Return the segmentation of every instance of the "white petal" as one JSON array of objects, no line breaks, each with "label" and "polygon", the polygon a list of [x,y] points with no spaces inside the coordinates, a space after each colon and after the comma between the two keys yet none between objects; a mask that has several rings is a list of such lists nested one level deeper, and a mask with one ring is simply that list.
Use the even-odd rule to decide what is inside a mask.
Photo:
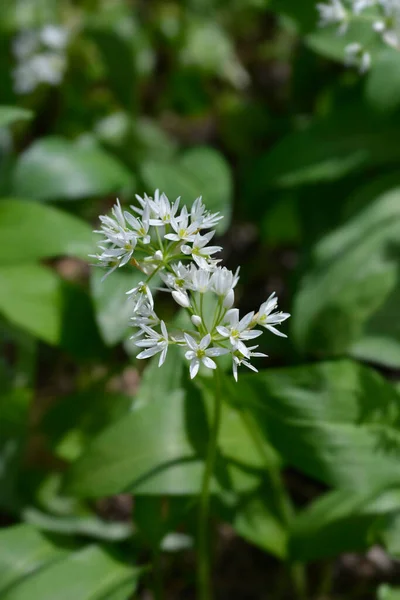
[{"label": "white petal", "polygon": [[251,322],[254,316],[254,310],[243,317],[240,321],[238,326],[239,330],[243,330],[246,329]]},{"label": "white petal", "polygon": [[215,356],[213,357],[224,355],[230,352],[230,350],[226,348],[223,348],[213,347],[206,350],[206,355],[209,356]]},{"label": "white petal", "polygon": [[240,334],[240,338],[246,340],[254,339],[260,336],[263,332],[259,330],[250,330],[248,331],[244,331]]},{"label": "white petal", "polygon": [[204,356],[202,359],[203,364],[208,368],[212,369],[216,369],[217,367],[216,363],[210,358],[208,356]]},{"label": "white petal", "polygon": [[190,350],[185,353],[185,358],[189,360],[191,360],[195,358],[197,353],[191,350]]},{"label": "white petal", "polygon": [[234,291],[232,288],[225,297],[223,301],[223,307],[228,309],[232,307],[234,303]]},{"label": "white petal", "polygon": [[217,330],[220,335],[224,337],[228,337],[230,336],[230,332],[226,327],[222,326],[217,326]]},{"label": "white petal", "polygon": [[150,357],[156,354],[161,351],[161,348],[157,345],[156,345],[143,351],[139,354],[138,354],[136,358],[141,359],[145,359]]},{"label": "white petal", "polygon": [[159,361],[158,366],[161,367],[165,361],[167,354],[168,349],[168,345],[165,345],[165,346],[162,351],[160,355],[160,357]]},{"label": "white petal", "polygon": [[270,325],[266,325],[265,327],[271,331],[271,332],[280,337],[288,338],[286,337],[288,336],[284,334],[274,327]]},{"label": "white petal", "polygon": [[195,359],[191,361],[190,368],[190,376],[192,380],[197,374],[199,370],[200,365],[200,361],[197,359]]},{"label": "white petal", "polygon": [[211,335],[209,334],[203,337],[203,338],[200,342],[199,347],[200,349],[205,350],[209,345],[211,341]]},{"label": "white petal", "polygon": [[184,336],[186,342],[190,349],[194,350],[195,352],[198,348],[198,346],[193,337],[188,334],[185,333]]},{"label": "white petal", "polygon": [[164,338],[167,339],[168,339],[168,332],[164,321],[161,321],[160,326],[161,324],[161,330]]}]

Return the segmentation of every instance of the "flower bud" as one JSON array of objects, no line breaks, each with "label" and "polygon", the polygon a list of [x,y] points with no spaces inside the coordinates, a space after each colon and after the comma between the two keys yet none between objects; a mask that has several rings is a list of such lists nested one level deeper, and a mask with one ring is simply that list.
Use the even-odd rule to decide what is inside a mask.
[{"label": "flower bud", "polygon": [[191,320],[193,324],[197,327],[201,326],[202,324],[202,320],[200,316],[196,315],[192,315]]},{"label": "flower bud", "polygon": [[172,296],[177,303],[184,308],[188,308],[190,305],[190,301],[188,295],[185,291],[177,290],[179,291],[174,291],[172,292]]}]

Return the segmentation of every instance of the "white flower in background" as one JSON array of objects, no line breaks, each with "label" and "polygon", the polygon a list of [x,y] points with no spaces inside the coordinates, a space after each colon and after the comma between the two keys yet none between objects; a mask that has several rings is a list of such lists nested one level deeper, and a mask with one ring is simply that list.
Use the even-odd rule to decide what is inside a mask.
[{"label": "white flower in background", "polygon": [[384,14],[383,19],[379,22],[375,22],[375,30],[381,32],[383,40],[389,45],[400,50],[400,2],[397,0],[381,0],[380,5],[381,3]]},{"label": "white flower in background", "polygon": [[135,342],[137,346],[147,348],[139,353],[137,357],[139,359],[144,359],[149,358],[160,352],[160,357],[158,365],[162,366],[166,358],[167,354],[169,341],[168,336],[168,332],[166,327],[164,321],[160,321],[161,333],[157,332],[145,325],[141,327],[146,336],[145,338]]},{"label": "white flower in background", "polygon": [[215,347],[209,348],[211,341],[211,335],[207,334],[198,344],[192,336],[185,334],[184,336],[187,346],[189,349],[185,354],[186,358],[191,361],[190,366],[190,377],[193,379],[198,373],[201,363],[206,367],[210,369],[216,369],[217,367],[215,361],[210,357],[217,357],[228,353],[229,349]]},{"label": "white flower in background", "polygon": [[[159,366],[163,364],[166,359],[168,349],[171,344],[184,348],[186,359],[190,361],[190,377],[195,378],[202,364],[213,371],[218,367],[216,358],[231,353],[233,374],[236,380],[240,364],[256,371],[250,359],[267,356],[261,352],[254,352],[257,346],[248,347],[245,343],[262,335],[263,331],[254,328],[259,325],[277,335],[287,337],[275,328],[290,316],[286,313],[277,312],[277,299],[274,293],[260,307],[258,313],[251,312],[240,319],[238,308],[231,308],[234,302],[234,290],[239,280],[239,269],[234,273],[227,268],[218,266],[219,261],[210,257],[223,248],[208,245],[215,233],[214,229],[202,235],[202,230],[218,223],[221,215],[207,212],[200,198],[196,199],[190,211],[184,206],[178,215],[179,199],[171,204],[166,195],[156,190],[154,196],[137,196],[138,206],[130,206],[131,211],[123,210],[118,200],[108,216],[100,216],[101,228],[96,232],[102,236],[99,246],[101,251],[95,256],[100,266],[108,268],[106,277],[117,268],[128,264],[140,270],[146,277],[127,293],[133,304],[132,326],[136,329],[131,339],[136,346],[141,349],[138,358],[145,359],[160,353]],[[153,288],[169,293],[176,304],[187,310],[189,329],[175,329],[171,336],[165,321],[161,321],[155,310],[153,294],[150,286],[156,273],[160,277],[165,287],[159,288],[155,282]],[[206,294],[213,295],[213,302],[203,301]]]},{"label": "white flower in background", "polygon": [[[368,25],[378,35],[384,43],[400,50],[400,0],[329,0],[329,2],[318,3],[317,7],[320,17],[319,26],[339,25],[339,33],[345,33],[349,24],[358,21]],[[369,69],[372,61],[369,49],[357,39],[346,46],[344,59],[347,65],[357,67],[362,74]]]},{"label": "white flower in background", "polygon": [[346,46],[345,51],[345,63],[349,66],[354,66],[358,68],[361,73],[365,73],[370,68],[371,62],[371,57],[368,51],[365,50],[361,44],[357,43],[353,43]]},{"label": "white flower in background", "polygon": [[340,31],[343,31],[347,24],[347,12],[341,0],[330,0],[329,2],[317,3],[317,10],[319,11],[320,19],[319,26],[339,25],[341,26]]},{"label": "white flower in background", "polygon": [[41,84],[56,86],[60,84],[64,76],[67,65],[66,50],[69,38],[69,31],[61,26],[53,25],[47,25],[39,30],[28,30],[20,32],[14,39],[12,45],[13,53],[17,63],[13,71],[14,87],[17,94],[28,94]]}]

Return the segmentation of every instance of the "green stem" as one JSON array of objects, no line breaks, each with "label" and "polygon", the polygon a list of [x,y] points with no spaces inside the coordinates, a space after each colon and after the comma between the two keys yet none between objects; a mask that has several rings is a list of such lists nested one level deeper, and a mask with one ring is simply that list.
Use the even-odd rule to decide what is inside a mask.
[{"label": "green stem", "polygon": [[203,478],[200,501],[198,520],[198,548],[197,571],[198,600],[212,600],[212,593],[210,577],[210,554],[208,529],[209,521],[210,493],[210,485],[214,467],[217,450],[218,435],[220,427],[222,399],[219,368],[214,371],[215,389],[215,396],[213,420],[211,425],[207,451],[206,463]]}]

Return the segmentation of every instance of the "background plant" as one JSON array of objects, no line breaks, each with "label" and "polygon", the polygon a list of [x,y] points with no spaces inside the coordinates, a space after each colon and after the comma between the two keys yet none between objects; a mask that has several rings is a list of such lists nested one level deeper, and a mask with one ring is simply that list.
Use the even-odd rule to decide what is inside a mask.
[{"label": "background plant", "polygon": [[[132,340],[132,302],[125,293],[143,282],[143,273],[118,268],[102,282],[103,270],[88,267],[88,254],[95,254],[99,214],[109,214],[118,196],[125,211],[139,195],[159,189],[188,207],[201,194],[208,210],[225,214],[211,243],[224,248],[221,258],[230,271],[242,265],[234,296],[243,316],[258,307],[276,290],[282,309],[293,315],[282,327],[289,339],[271,335],[260,337],[259,375],[240,373],[237,384],[231,375],[232,359],[221,355],[221,426],[210,488],[215,597],[225,598],[396,598],[399,513],[399,385],[400,352],[399,305],[399,53],[367,22],[353,22],[341,36],[334,28],[320,28],[318,7],[312,1],[276,0],[159,2],[6,0],[1,14],[0,145],[0,304],[2,343],[0,418],[0,599],[127,599],[131,597],[195,597],[193,575],[196,558],[196,499],[200,491],[214,405],[212,380],[202,371],[191,381],[183,354],[172,346],[162,370],[157,356],[145,367]],[[365,76],[343,65],[346,45],[356,42],[368,48],[372,64]],[[160,314],[178,330],[186,327],[184,313],[159,291]]]}]

